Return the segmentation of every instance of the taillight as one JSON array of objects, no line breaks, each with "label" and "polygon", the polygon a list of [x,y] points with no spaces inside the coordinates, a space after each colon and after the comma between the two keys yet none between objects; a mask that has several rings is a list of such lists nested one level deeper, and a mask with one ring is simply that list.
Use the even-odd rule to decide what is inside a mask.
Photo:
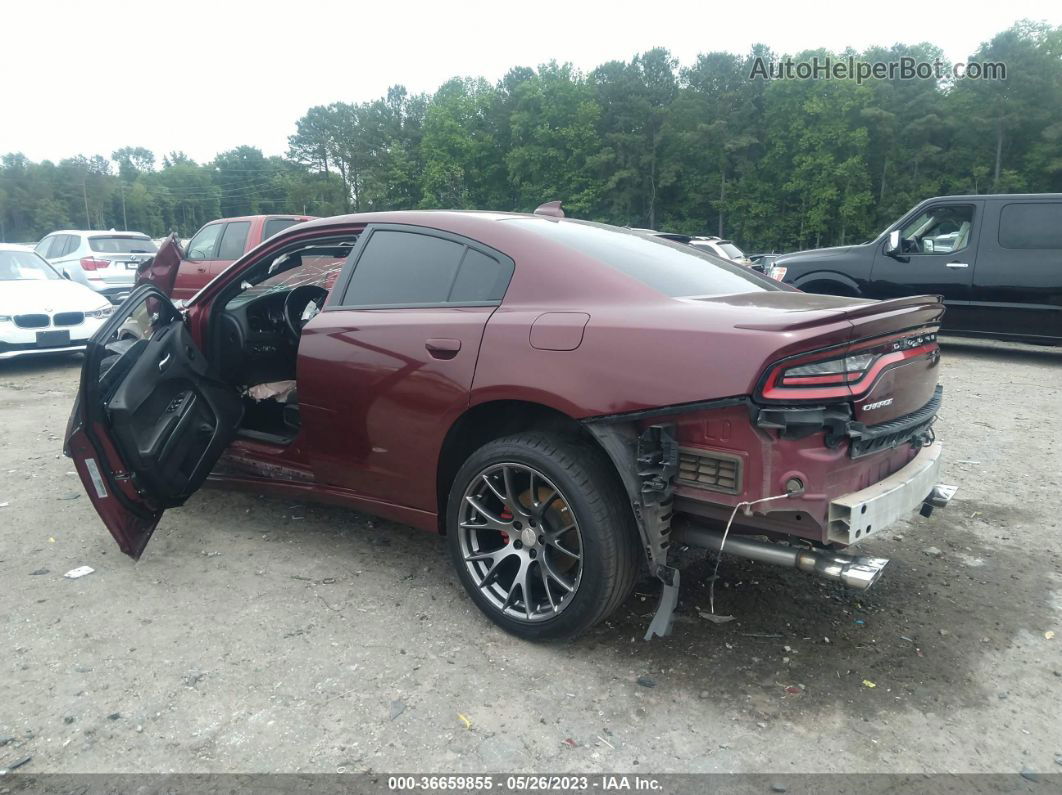
[{"label": "taillight", "polygon": [[842,355],[835,351],[813,353],[790,358],[771,367],[763,381],[759,396],[768,400],[826,401],[835,400],[846,400],[868,391],[883,371],[906,361],[938,350],[936,332],[929,332],[912,335],[902,335],[856,344]]},{"label": "taillight", "polygon": [[772,278],[780,282],[783,281],[788,269],[783,266],[779,266],[775,265],[770,268],[768,275]]},{"label": "taillight", "polygon": [[85,257],[80,259],[80,264],[83,269],[87,271],[94,271],[98,269],[106,269],[110,264],[109,260],[90,257]]}]

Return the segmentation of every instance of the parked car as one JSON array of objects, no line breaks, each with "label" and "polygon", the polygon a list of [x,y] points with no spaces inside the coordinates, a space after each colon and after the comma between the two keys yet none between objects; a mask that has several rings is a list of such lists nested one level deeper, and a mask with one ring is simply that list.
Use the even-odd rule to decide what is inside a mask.
[{"label": "parked car", "polygon": [[752,264],[748,257],[732,241],[713,236],[695,236],[690,239],[689,244],[695,247],[704,249],[721,257],[747,266]]},{"label": "parked car", "polygon": [[137,270],[142,263],[150,259],[157,249],[149,236],[134,232],[75,230],[60,230],[44,237],[33,250],[45,259],[63,275],[92,289],[105,296],[113,303],[121,303],[129,294],[134,284]]},{"label": "parked car", "polygon": [[173,298],[188,299],[235,261],[265,240],[291,226],[314,218],[306,215],[258,215],[219,219],[209,222],[199,229],[184,248],[185,252],[173,290]]},{"label": "parked car", "polygon": [[[686,244],[725,260],[735,262],[751,268],[753,264],[732,241],[713,236],[691,236],[678,233],[664,232],[648,229],[632,228],[631,231],[644,235]],[[761,268],[753,268],[762,272]]]},{"label": "parked car", "polygon": [[367,213],[316,220],[285,230],[240,259],[178,310],[168,298],[182,259],[174,241],[163,245],[138,289],[91,341],[65,442],[91,501],[124,553],[138,559],[165,510],[183,503],[209,479],[216,485],[332,502],[445,535],[458,576],[475,604],[502,628],[525,638],[571,637],[605,618],[626,599],[644,565],[665,584],[651,633],[666,634],[679,583],[670,553],[675,544],[699,546],[807,570],[857,588],[870,587],[888,561],[842,553],[920,506],[943,504],[948,495],[937,486],[941,446],[931,431],[941,401],[936,334],[943,308],[933,295],[885,302],[808,295],[701,251],[606,225],[564,219],[553,205],[531,215],[456,211]]},{"label": "parked car", "polygon": [[942,329],[956,335],[1055,344],[1062,343],[1062,194],[936,196],[919,204],[871,241],[857,245],[813,250],[784,255],[775,262],[770,275],[809,292],[867,298],[888,299],[922,293],[940,294],[948,308]]},{"label": "parked car", "polygon": [[768,273],[771,267],[781,254],[773,253],[761,253],[749,255],[748,259],[754,269],[762,273]]},{"label": "parked car", "polygon": [[89,339],[115,308],[105,297],[81,284],[65,279],[36,253],[21,246],[0,243],[0,360],[46,353],[82,351]]}]

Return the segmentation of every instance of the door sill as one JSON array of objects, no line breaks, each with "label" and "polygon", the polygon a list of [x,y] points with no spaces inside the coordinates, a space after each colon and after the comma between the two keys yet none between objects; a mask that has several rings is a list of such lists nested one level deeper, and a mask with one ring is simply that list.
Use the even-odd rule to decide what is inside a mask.
[{"label": "door sill", "polygon": [[236,434],[236,438],[240,438],[277,445],[283,447],[289,446],[295,439],[297,434],[293,432],[289,434],[279,434],[240,428]]}]

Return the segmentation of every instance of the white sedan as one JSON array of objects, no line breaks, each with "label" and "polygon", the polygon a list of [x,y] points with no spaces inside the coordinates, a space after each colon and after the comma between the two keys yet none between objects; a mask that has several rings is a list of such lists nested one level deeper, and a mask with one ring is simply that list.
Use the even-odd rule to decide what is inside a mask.
[{"label": "white sedan", "polygon": [[63,278],[38,255],[19,246],[0,244],[0,360],[36,354],[83,350],[88,340],[115,308],[103,295],[81,284]]}]

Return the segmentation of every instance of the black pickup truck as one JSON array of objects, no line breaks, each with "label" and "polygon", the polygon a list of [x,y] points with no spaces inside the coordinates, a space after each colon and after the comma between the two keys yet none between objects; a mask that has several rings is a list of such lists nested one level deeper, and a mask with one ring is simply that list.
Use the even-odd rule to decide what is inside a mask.
[{"label": "black pickup truck", "polygon": [[1004,194],[937,197],[925,200],[869,242],[856,245],[803,251],[778,257],[769,272],[771,276],[808,292],[882,299],[921,294],[940,294],[947,307],[941,332],[958,335],[1062,345],[1062,194]]}]

